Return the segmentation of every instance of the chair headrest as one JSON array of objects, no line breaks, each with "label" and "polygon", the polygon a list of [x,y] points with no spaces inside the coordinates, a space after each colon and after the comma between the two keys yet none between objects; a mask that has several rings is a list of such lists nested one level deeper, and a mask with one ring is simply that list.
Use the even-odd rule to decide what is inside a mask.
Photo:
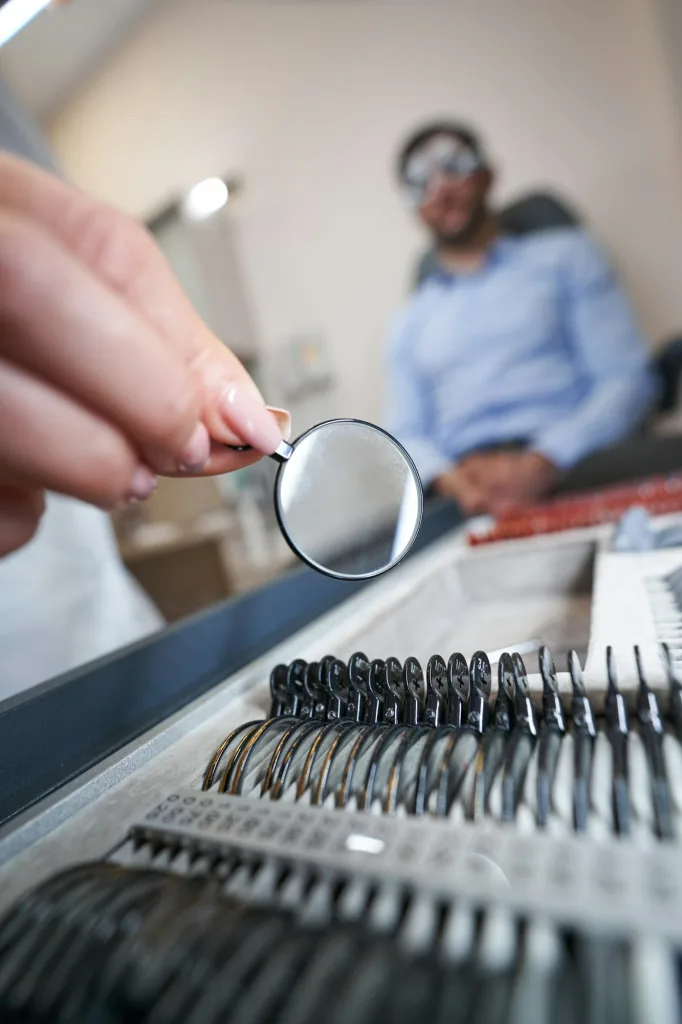
[{"label": "chair headrest", "polygon": [[544,230],[562,227],[580,227],[580,218],[575,210],[568,204],[549,193],[538,192],[529,194],[502,209],[499,214],[502,227],[507,234],[522,235]]}]

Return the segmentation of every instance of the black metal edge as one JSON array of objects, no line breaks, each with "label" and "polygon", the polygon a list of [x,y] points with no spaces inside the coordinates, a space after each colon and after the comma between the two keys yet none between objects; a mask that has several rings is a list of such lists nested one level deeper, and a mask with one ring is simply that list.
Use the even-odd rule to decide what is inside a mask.
[{"label": "black metal edge", "polygon": [[[330,579],[304,567],[279,579],[261,589],[223,603],[132,646],[0,703],[0,826],[130,742],[296,632],[362,590],[371,580],[348,582]],[[455,505],[437,501],[425,510],[422,529],[410,555],[417,553],[461,522]]]},{"label": "black metal edge", "polygon": [[370,572],[359,572],[351,570],[346,574],[322,566],[298,546],[290,534],[281,501],[281,490],[284,471],[289,463],[289,458],[283,459],[280,463],[275,480],[274,491],[274,509],[279,528],[286,542],[296,557],[305,564],[318,571],[324,572],[332,578],[349,581],[360,580],[371,580],[398,566],[408,555],[416,540],[422,524],[424,507],[424,495],[422,483],[414,461],[401,443],[391,434],[380,426],[358,418],[344,417],[320,422],[307,430],[291,442],[291,456],[295,453],[296,446],[305,439],[325,426],[340,424],[354,424],[368,427],[386,437],[400,453],[411,470],[418,489],[419,505],[418,517],[410,542],[407,546],[404,554],[394,560],[388,567]]}]

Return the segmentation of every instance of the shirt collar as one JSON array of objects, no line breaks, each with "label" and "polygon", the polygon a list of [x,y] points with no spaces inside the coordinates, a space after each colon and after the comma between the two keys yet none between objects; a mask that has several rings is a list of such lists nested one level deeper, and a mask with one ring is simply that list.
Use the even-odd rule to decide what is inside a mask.
[{"label": "shirt collar", "polygon": [[485,261],[480,271],[473,275],[460,275],[455,272],[444,267],[438,262],[432,275],[433,279],[445,284],[449,284],[465,276],[475,277],[479,273],[483,273],[503,263],[510,251],[514,248],[516,241],[511,235],[498,235],[487,249]]}]

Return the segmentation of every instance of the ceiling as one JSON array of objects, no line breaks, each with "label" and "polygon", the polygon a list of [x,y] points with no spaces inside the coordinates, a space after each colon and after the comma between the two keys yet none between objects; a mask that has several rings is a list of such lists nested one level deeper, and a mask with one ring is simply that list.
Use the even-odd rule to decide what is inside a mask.
[{"label": "ceiling", "polygon": [[153,7],[164,0],[74,0],[68,7],[46,11],[35,18],[27,27],[0,50],[0,70],[26,107],[42,120],[47,120],[97,68],[109,53],[121,44]]},{"label": "ceiling", "polygon": [[[121,45],[153,8],[165,0],[73,0],[66,7],[42,13],[0,50],[0,71],[10,84],[26,108],[41,120],[46,122],[97,69],[108,54]],[[350,4],[386,2],[388,0],[221,0],[227,3],[337,3],[342,2]],[[182,0],[190,6],[194,0]]]}]

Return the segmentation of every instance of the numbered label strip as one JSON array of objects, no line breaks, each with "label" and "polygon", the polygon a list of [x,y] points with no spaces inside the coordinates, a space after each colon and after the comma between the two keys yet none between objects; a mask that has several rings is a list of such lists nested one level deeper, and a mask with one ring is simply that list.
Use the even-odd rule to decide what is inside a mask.
[{"label": "numbered label strip", "polygon": [[446,823],[430,820],[387,818],[360,813],[342,813],[297,805],[268,804],[245,797],[189,792],[175,792],[131,828],[130,838],[210,853],[240,852],[251,856],[275,858],[346,877],[363,877],[381,884],[394,883],[444,900],[457,899],[481,906],[504,906],[526,917],[543,917],[564,925],[624,935],[644,933],[664,937],[682,946],[682,873],[679,853],[663,844],[642,849],[614,840],[600,842],[567,836],[561,839],[536,833],[524,836],[500,826]]}]

